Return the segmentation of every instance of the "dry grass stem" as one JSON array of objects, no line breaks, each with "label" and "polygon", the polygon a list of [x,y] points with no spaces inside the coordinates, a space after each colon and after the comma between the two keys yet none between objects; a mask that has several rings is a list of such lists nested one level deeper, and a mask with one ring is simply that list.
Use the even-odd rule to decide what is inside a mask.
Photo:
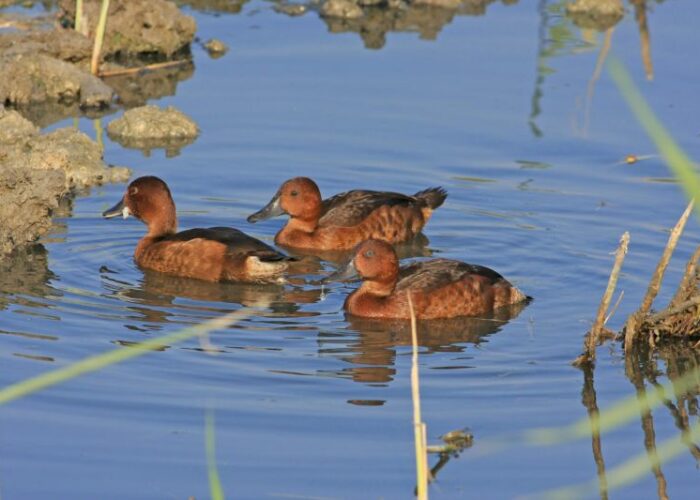
[{"label": "dry grass stem", "polygon": [[698,281],[697,270],[697,262],[700,257],[700,246],[698,246],[686,265],[686,269],[682,280],[673,298],[669,304],[668,308],[675,307],[684,302],[695,293]]},{"label": "dry grass stem", "polygon": [[99,76],[103,78],[117,76],[153,71],[165,68],[175,67],[191,63],[191,60],[187,59],[182,60],[161,62],[138,67],[118,69],[107,71],[100,71]]},{"label": "dry grass stem", "polygon": [[591,363],[595,361],[595,351],[600,333],[606,321],[606,312],[608,311],[617,282],[623,261],[628,249],[629,241],[630,237],[629,232],[625,232],[622,236],[616,253],[613,268],[611,272],[607,286],[598,309],[595,321],[585,340],[584,353],[573,362],[577,367],[586,362]]},{"label": "dry grass stem", "polygon": [[109,6],[109,0],[102,0],[101,8],[98,22],[96,30],[91,63],[91,72],[93,75],[97,75],[105,31]]},{"label": "dry grass stem", "polygon": [[653,302],[659,291],[664,274],[679,238],[682,233],[694,204],[692,199],[671,232],[667,244],[660,260],[653,275],[642,303],[638,311],[630,316],[625,327],[625,350],[630,349],[637,336],[638,331],[650,309]]},{"label": "dry grass stem", "polygon": [[417,486],[417,495],[418,500],[423,500],[428,498],[427,488],[429,479],[429,472],[427,463],[426,426],[422,421],[419,385],[417,324],[411,296],[407,294],[409,308],[411,319],[412,353],[411,384],[412,394],[414,434],[416,462]]}]

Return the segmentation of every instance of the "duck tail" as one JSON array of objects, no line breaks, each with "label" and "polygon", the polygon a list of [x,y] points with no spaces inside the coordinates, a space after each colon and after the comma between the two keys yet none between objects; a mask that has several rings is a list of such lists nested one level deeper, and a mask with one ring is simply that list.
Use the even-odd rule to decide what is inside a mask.
[{"label": "duck tail", "polygon": [[418,192],[414,194],[414,197],[431,210],[433,210],[441,206],[444,202],[447,196],[447,191],[441,187],[432,187]]}]

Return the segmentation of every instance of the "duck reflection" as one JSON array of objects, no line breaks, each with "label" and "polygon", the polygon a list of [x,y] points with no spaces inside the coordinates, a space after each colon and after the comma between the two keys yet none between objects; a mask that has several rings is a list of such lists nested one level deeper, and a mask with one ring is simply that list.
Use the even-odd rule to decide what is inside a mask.
[{"label": "duck reflection", "polygon": [[[129,309],[138,313],[140,322],[155,323],[166,323],[174,321],[174,317],[182,318],[183,311],[189,310],[222,314],[230,312],[230,308],[222,304],[239,304],[245,307],[261,307],[269,309],[264,316],[295,317],[310,317],[318,313],[301,310],[301,305],[318,302],[322,297],[322,290],[318,288],[304,288],[297,286],[266,285],[235,283],[214,283],[168,275],[144,269],[142,282],[136,286],[118,281],[108,270],[102,270],[106,288],[114,295],[133,304]],[[196,304],[188,304],[187,301],[196,301]]]},{"label": "duck reflection", "polygon": [[[355,249],[343,250],[323,250],[295,248],[279,245],[287,253],[292,256],[299,258],[299,262],[290,265],[290,272],[293,274],[316,274],[320,275],[327,272],[322,264],[323,261],[338,265],[347,263],[354,255]],[[409,241],[393,245],[399,259],[400,260],[418,257],[429,257],[433,255],[432,251],[428,246],[430,242],[428,238],[422,233],[420,233]]]},{"label": "duck reflection", "polygon": [[[395,374],[394,366],[397,346],[411,346],[411,331],[410,322],[397,320],[386,320],[363,318],[350,315],[345,315],[350,329],[359,332],[357,342],[349,346],[350,353],[341,358],[354,366],[343,370],[342,374],[357,382],[376,384],[384,384],[390,382]],[[527,303],[520,303],[499,309],[491,315],[482,317],[464,317],[418,321],[418,344],[425,349],[424,354],[443,352],[461,353],[467,348],[464,344],[477,345],[485,341],[486,337],[497,332],[509,321],[518,316]],[[331,348],[319,352],[331,352]]]}]

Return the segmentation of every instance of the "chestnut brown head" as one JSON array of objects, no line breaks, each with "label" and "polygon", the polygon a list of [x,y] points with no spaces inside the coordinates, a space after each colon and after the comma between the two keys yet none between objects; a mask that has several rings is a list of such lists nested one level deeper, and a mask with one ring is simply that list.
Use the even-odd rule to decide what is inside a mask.
[{"label": "chestnut brown head", "polygon": [[298,177],[288,180],[283,184],[269,203],[263,208],[247,218],[248,222],[255,222],[284,214],[288,214],[291,217],[309,221],[316,220],[320,217],[322,201],[321,195],[318,187],[314,181],[306,177]]},{"label": "chestnut brown head", "polygon": [[132,215],[151,227],[157,227],[162,232],[175,232],[177,227],[176,216],[176,208],[167,184],[158,177],[150,176],[143,176],[130,183],[122,199],[114,206],[101,214],[106,218],[112,218],[120,215],[125,218]]}]

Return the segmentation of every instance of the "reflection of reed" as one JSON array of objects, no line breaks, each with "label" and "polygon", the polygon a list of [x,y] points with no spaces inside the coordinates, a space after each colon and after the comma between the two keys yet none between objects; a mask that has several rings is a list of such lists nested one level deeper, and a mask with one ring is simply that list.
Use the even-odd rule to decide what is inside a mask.
[{"label": "reflection of reed", "polygon": [[[699,409],[697,393],[678,389],[674,382],[690,372],[697,372],[700,368],[700,354],[696,351],[685,346],[670,345],[657,350],[665,362],[667,376],[674,384],[674,395],[678,403],[676,404],[664,397],[664,404],[669,410],[677,427],[681,432],[681,440],[687,446],[689,451],[696,461],[700,464],[700,447],[692,442],[689,415],[699,416]],[[657,367],[653,366],[646,372],[649,379],[659,390],[660,386],[656,380]]]},{"label": "reflection of reed", "polygon": [[667,499],[667,485],[665,477],[661,468],[659,457],[656,446],[656,438],[653,419],[644,381],[643,370],[647,360],[648,350],[640,346],[634,346],[630,351],[626,352],[625,360],[626,374],[629,379],[635,387],[640,411],[642,429],[644,433],[644,445],[648,455],[651,468],[657,483],[657,494],[660,499]]},{"label": "reflection of reed", "polygon": [[594,94],[595,86],[600,77],[605,62],[610,51],[613,31],[614,31],[614,27],[610,27],[605,32],[604,40],[599,53],[594,71],[588,83],[584,102],[583,121],[581,132],[584,137],[587,136],[590,122],[590,113]]},{"label": "reflection of reed", "polygon": [[640,36],[640,45],[641,55],[647,79],[652,81],[653,77],[653,67],[651,58],[650,43],[650,35],[648,27],[646,14],[647,10],[647,0],[630,0],[630,3],[634,5],[635,13],[635,18],[637,22]]},{"label": "reflection of reed", "polygon": [[597,398],[594,383],[594,366],[589,363],[582,365],[582,369],[584,374],[584,384],[582,392],[582,403],[587,409],[592,431],[592,449],[597,471],[597,475],[599,484],[599,492],[601,500],[607,500],[608,494],[607,480],[605,470],[605,465],[600,434],[599,415],[599,411],[597,403]]}]

